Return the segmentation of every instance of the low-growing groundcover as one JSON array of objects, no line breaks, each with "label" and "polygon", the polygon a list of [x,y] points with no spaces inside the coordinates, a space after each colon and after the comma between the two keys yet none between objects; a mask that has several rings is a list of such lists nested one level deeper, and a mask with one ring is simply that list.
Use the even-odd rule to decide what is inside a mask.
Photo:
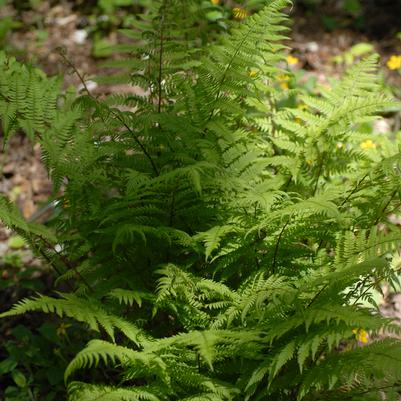
[{"label": "low-growing groundcover", "polygon": [[374,116],[400,106],[381,92],[376,80],[376,56],[371,57],[350,68],[342,79],[314,96],[296,88],[283,91],[279,84],[285,65],[286,0],[271,0],[260,12],[233,23],[230,30],[213,43],[200,42],[202,3],[193,0],[157,1],[127,34],[135,43],[115,49],[126,53],[126,59],[113,63],[127,72],[108,80],[125,81],[142,88],[141,95],[118,94],[102,97],[60,90],[60,80],[1,55],[0,112],[5,139],[20,129],[41,145],[44,162],[54,182],[54,195],[62,205],[50,228],[24,221],[13,203],[0,197],[0,218],[26,240],[35,252],[52,265],[67,291],[22,300],[2,317],[34,311],[51,312],[81,321],[83,337],[89,327],[91,341],[70,362],[64,374],[69,400],[176,400],[197,401],[238,400],[398,400],[401,389],[401,342],[397,339],[398,327],[378,314],[372,295],[384,280],[396,285],[401,234],[385,217],[400,206],[400,164],[399,133],[389,137],[372,135]]}]

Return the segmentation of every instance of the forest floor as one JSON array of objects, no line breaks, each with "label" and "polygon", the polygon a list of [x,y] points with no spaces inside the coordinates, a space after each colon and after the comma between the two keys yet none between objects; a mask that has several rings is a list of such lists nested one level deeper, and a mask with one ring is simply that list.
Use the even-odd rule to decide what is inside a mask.
[{"label": "forest floor", "polygon": [[[91,17],[78,11],[71,2],[59,2],[54,4],[49,1],[41,1],[35,11],[29,10],[18,13],[19,27],[8,34],[6,48],[13,49],[17,54],[28,55],[50,75],[63,74],[66,88],[70,85],[82,90],[82,85],[79,79],[63,62],[57,49],[61,46],[75,66],[84,76],[89,78],[101,74],[103,58],[95,54],[93,37],[86,33],[91,30]],[[393,15],[380,17],[384,10],[370,10],[377,18],[367,19],[363,30],[357,30],[339,18],[338,26],[329,32],[321,23],[321,16],[296,8],[294,14],[291,39],[288,43],[291,54],[298,59],[295,69],[302,69],[307,77],[314,76],[318,83],[327,83],[328,77],[340,75],[344,69],[344,63],[333,61],[357,44],[368,42],[381,57],[381,64],[388,83],[401,86],[400,76],[385,68],[386,62],[392,54],[401,54],[401,41],[395,37],[398,21],[393,21]],[[51,195],[51,184],[41,161],[40,149],[36,146],[32,146],[27,138],[21,135],[13,137],[6,152],[0,153],[0,193],[5,194],[17,203],[24,216],[28,219],[35,215],[46,203]],[[0,224],[0,279],[17,285],[20,278],[20,272],[32,269],[36,277],[49,283],[47,270],[37,270],[38,262],[24,245],[20,243],[10,231]],[[383,303],[383,309],[387,315],[396,315],[401,317],[401,295],[396,294],[391,297],[391,302]],[[0,299],[5,307],[25,293],[9,289]],[[103,41],[109,44],[115,44],[121,40],[115,29],[104,34]],[[16,10],[11,7],[2,6],[0,10],[0,17],[16,17]],[[396,122],[383,120],[382,126],[383,131],[392,129]],[[386,17],[387,30],[383,31],[377,20]],[[116,91],[131,90],[127,87],[109,87],[108,91]],[[104,91],[92,81],[91,88],[95,91]],[[11,285],[0,285],[0,290],[5,287],[10,289]],[[98,15],[96,24],[103,17]]]}]

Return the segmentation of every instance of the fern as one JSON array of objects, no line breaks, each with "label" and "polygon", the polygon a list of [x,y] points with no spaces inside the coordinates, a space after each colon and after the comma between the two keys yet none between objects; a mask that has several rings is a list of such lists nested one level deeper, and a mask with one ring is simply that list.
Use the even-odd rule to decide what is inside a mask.
[{"label": "fern", "polygon": [[[41,145],[44,163],[54,182],[55,197],[64,207],[50,229],[25,222],[14,205],[0,197],[0,220],[27,238],[38,254],[60,271],[59,283],[65,280],[73,287],[71,291],[22,300],[1,318],[37,310],[74,318],[91,329],[89,343],[70,363],[65,374],[70,400],[177,400],[194,401],[362,399],[363,395],[393,397],[399,389],[401,352],[397,338],[381,340],[382,332],[399,334],[399,326],[379,315],[372,294],[384,279],[396,287],[400,234],[385,222],[388,212],[399,207],[400,154],[386,137],[373,156],[364,152],[360,145],[368,136],[359,126],[369,123],[386,108],[400,105],[381,93],[376,77],[376,55],[354,66],[330,88],[309,96],[295,89],[290,94],[302,107],[286,107],[283,93],[276,88],[285,58],[286,15],[281,11],[290,4],[285,0],[270,0],[261,11],[231,25],[215,40],[207,40],[203,6],[192,0],[157,0],[123,34],[134,41],[114,48],[124,56],[108,64],[121,72],[102,81],[131,83],[136,94],[113,94],[96,98],[89,93],[61,92],[58,78],[47,78],[41,72],[0,54],[0,114],[6,138],[21,129]],[[364,330],[371,342],[360,348],[357,334]],[[62,244],[61,252],[54,251],[54,243]],[[96,375],[97,368],[112,374]],[[84,376],[88,383],[71,380]]]},{"label": "fern", "polygon": [[71,294],[59,294],[62,295],[61,299],[56,299],[44,296],[24,300],[14,306],[11,310],[0,315],[2,317],[25,313],[29,311],[34,311],[53,312],[60,316],[66,315],[74,318],[79,321],[84,322],[93,330],[98,331],[101,326],[114,342],[114,328],[118,328],[130,339],[136,343],[142,335],[141,331],[136,328],[133,324],[117,316],[114,316],[106,311],[94,300],[86,300]]}]

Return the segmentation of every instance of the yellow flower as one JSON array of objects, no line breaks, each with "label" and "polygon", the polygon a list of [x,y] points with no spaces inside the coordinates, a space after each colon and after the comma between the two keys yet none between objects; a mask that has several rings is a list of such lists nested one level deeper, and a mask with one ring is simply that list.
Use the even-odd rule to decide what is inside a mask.
[{"label": "yellow flower", "polygon": [[291,78],[289,76],[284,74],[281,74],[277,77],[278,81],[283,82],[283,81],[287,81]]},{"label": "yellow flower", "polygon": [[245,9],[238,7],[234,7],[236,8],[233,8],[232,12],[235,19],[241,20],[245,19],[248,15],[248,13]]},{"label": "yellow flower", "polygon": [[298,58],[291,55],[288,55],[286,59],[288,64],[292,66],[292,65],[296,65],[299,61],[299,59]]},{"label": "yellow flower", "polygon": [[352,331],[355,335],[356,340],[364,344],[367,344],[369,341],[369,334],[363,329],[353,329]]},{"label": "yellow flower", "polygon": [[60,337],[66,336],[67,332],[67,329],[72,325],[70,324],[61,323],[57,329],[56,330],[57,335]]},{"label": "yellow flower", "polygon": [[396,70],[400,68],[401,68],[401,55],[392,55],[386,64],[389,69],[392,70]]},{"label": "yellow flower", "polygon": [[360,144],[360,147],[364,150],[374,149],[376,148],[376,144],[370,139],[368,139]]},{"label": "yellow flower", "polygon": [[220,1],[221,0],[210,0],[210,2],[214,5],[218,5]]},{"label": "yellow flower", "polygon": [[256,77],[258,75],[258,71],[255,69],[251,69],[248,74],[250,77]]},{"label": "yellow flower", "polygon": [[69,200],[68,199],[64,199],[62,204],[62,208],[64,209],[68,209],[70,206],[71,205]]},{"label": "yellow flower", "polygon": [[283,90],[288,90],[289,88],[289,86],[287,82],[282,82],[281,81],[280,86]]},{"label": "yellow flower", "polygon": [[309,106],[303,103],[301,103],[297,105],[297,109],[303,110],[304,111],[309,109]]}]

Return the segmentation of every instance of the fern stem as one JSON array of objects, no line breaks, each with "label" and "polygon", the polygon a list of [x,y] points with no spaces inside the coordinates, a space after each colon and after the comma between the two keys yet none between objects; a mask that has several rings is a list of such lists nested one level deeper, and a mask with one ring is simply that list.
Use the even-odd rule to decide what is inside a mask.
[{"label": "fern stem", "polygon": [[[361,179],[355,186],[341,203],[339,206],[339,207],[343,207],[349,200],[353,194],[355,194],[358,190],[360,186],[367,177],[368,177],[369,173],[366,173]],[[322,247],[324,240],[322,237],[320,240],[317,248],[315,254],[317,254]],[[327,234],[328,234],[328,231],[325,231],[323,237]]]},{"label": "fern stem", "polygon": [[313,192],[313,196],[315,196],[318,188],[318,184],[322,173],[324,161],[324,152],[321,156],[318,173],[317,172],[317,176]]},{"label": "fern stem", "polygon": [[245,43],[250,34],[252,30],[251,31],[251,27],[243,37],[241,41],[237,47],[235,51],[225,69],[223,73],[218,86],[217,93],[212,106],[210,114],[207,120],[207,122],[209,122],[213,116],[215,110],[214,109],[220,97],[221,93],[221,88],[226,78],[227,74],[233,63],[240,50]]},{"label": "fern stem", "polygon": [[[381,390],[383,390],[391,388],[395,388],[399,389],[400,385],[398,384],[390,384],[392,385],[379,386],[375,386],[371,387],[364,391],[360,392],[353,393],[353,394],[349,396],[345,396],[342,400],[353,400],[355,399],[355,395],[362,395],[367,394],[373,392],[378,392]],[[386,400],[388,398],[382,398],[382,400]]]},{"label": "fern stem", "polygon": [[175,214],[175,196],[177,188],[177,185],[174,186],[171,197],[170,211],[169,216],[169,226],[172,227],[173,227],[174,220]]},{"label": "fern stem", "polygon": [[363,181],[367,178],[369,174],[367,172],[362,178],[356,185],[343,201],[340,205],[340,207],[344,206],[348,201],[353,194],[358,190]]},{"label": "fern stem", "polygon": [[396,194],[398,190],[398,188],[394,190],[390,197],[388,201],[378,214],[378,215],[374,223],[374,225],[377,225],[379,223],[380,219],[387,208],[390,204]]},{"label": "fern stem", "polygon": [[[62,273],[56,265],[51,259],[42,249],[38,249],[38,251],[40,254],[49,264],[56,272],[59,277],[62,277],[63,274]],[[70,291],[73,291],[73,288],[71,284],[67,281],[66,284]]]},{"label": "fern stem", "polygon": [[273,275],[276,271],[277,259],[279,248],[280,242],[284,232],[289,223],[291,219],[291,215],[290,217],[284,225],[281,230],[276,243],[273,257],[272,270]]},{"label": "fern stem", "polygon": [[59,55],[63,58],[63,61],[68,65],[66,66],[70,67],[77,76],[81,83],[85,91],[88,95],[89,96],[93,98],[93,96],[90,92],[82,75],[72,61],[68,58],[63,50],[59,48],[59,52],[58,50]]},{"label": "fern stem", "polygon": [[325,284],[315,295],[312,299],[308,304],[306,307],[306,309],[310,307],[316,300],[326,288],[327,288],[328,284]]},{"label": "fern stem", "polygon": [[[357,305],[356,304],[364,295],[378,284],[384,277],[379,277],[381,278],[377,278],[376,281],[371,284],[357,297],[353,303],[353,305]],[[368,278],[365,278],[363,281],[363,286],[364,284]]]},{"label": "fern stem", "polygon": [[164,17],[165,19],[164,11],[166,6],[167,5],[163,3],[163,7],[162,5],[163,10],[160,17],[160,38],[159,55],[158,76],[158,99],[157,110],[159,114],[161,113],[162,95],[162,63],[163,59],[164,41]]},{"label": "fern stem", "polygon": [[70,269],[72,269],[76,275],[87,288],[93,293],[95,292],[93,288],[89,283],[82,275],[78,270],[74,264],[63,255],[60,253],[59,253],[56,251],[57,254],[65,265]]},{"label": "fern stem", "polygon": [[[59,269],[42,249],[37,249],[37,250],[40,254],[50,265],[56,272],[59,277],[63,276],[62,275],[62,273]],[[72,287],[68,284],[71,288],[70,288],[72,291]]]},{"label": "fern stem", "polygon": [[145,147],[139,139],[135,133],[125,122],[122,118],[111,109],[109,109],[112,114],[119,120],[130,133],[132,136],[134,140],[141,149],[149,161],[156,176],[159,176],[159,171],[153,159]]},{"label": "fern stem", "polygon": [[[63,274],[59,269],[58,266],[55,265],[51,259],[41,247],[36,244],[32,239],[29,243],[30,246],[34,251],[38,252],[55,271],[60,278]],[[38,238],[43,241],[44,240],[43,237],[39,236]],[[72,287],[68,284],[68,285],[72,291]],[[18,230],[17,233],[19,233]]]},{"label": "fern stem", "polygon": [[[75,274],[82,283],[93,293],[95,292],[94,290],[84,277],[81,274],[73,263],[69,260],[62,254],[59,252],[55,250],[56,255],[57,255],[62,262],[68,269],[73,270]],[[40,236],[41,239],[46,245],[49,249],[54,249],[54,248],[45,238],[41,237]]]},{"label": "fern stem", "polygon": [[[129,127],[121,116],[109,107],[108,106],[108,111],[123,124],[123,125],[130,133],[133,136],[134,140],[148,159],[157,177],[159,174],[158,169],[153,159],[145,147],[139,139],[133,130]],[[82,84],[88,96],[96,102],[97,100],[91,93],[88,88],[83,77],[75,66],[66,56],[63,52],[59,52],[64,61],[72,68],[74,72],[78,77]],[[101,118],[104,123],[103,116]]]}]

